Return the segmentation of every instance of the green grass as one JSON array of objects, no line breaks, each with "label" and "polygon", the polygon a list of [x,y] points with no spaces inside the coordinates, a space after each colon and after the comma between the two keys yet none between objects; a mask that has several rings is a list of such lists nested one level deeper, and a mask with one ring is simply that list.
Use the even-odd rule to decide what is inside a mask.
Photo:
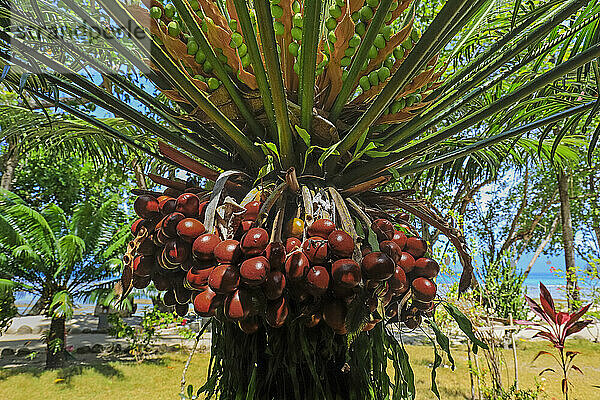
[{"label": "green grass", "polygon": [[[169,353],[156,360],[147,361],[141,364],[122,362],[112,362],[83,367],[71,367],[58,371],[45,371],[36,367],[13,369],[6,368],[0,371],[0,399],[23,400],[77,399],[110,400],[125,398],[129,400],[146,400],[175,399],[178,395],[182,369],[187,356],[177,353]],[[575,363],[581,367],[585,375],[573,374],[574,391],[572,399],[585,400],[600,399],[600,390],[591,386],[600,382],[600,344],[574,340],[569,342],[568,349],[582,352]],[[531,361],[539,350],[553,351],[544,343],[518,342],[518,353],[521,388],[534,388],[536,380],[541,383],[548,399],[555,397],[560,399],[559,378],[551,373],[545,375],[546,380],[541,381],[537,374],[544,368],[550,366],[551,358],[541,358],[531,365]],[[438,368],[438,382],[441,398],[451,400],[470,399],[470,389],[466,348],[453,348],[453,355],[456,361],[456,369],[453,373],[450,368]],[[432,351],[428,346],[407,346],[417,381],[418,399],[432,399],[436,397],[430,392],[430,364],[433,358]],[[209,355],[205,353],[195,356],[188,372],[188,381],[197,387],[204,382]],[[505,386],[512,384],[513,371],[512,350],[502,350],[503,356],[508,367],[503,367],[502,378]],[[485,366],[485,357],[480,352],[479,363],[481,367]],[[489,374],[483,378],[489,382]]]}]

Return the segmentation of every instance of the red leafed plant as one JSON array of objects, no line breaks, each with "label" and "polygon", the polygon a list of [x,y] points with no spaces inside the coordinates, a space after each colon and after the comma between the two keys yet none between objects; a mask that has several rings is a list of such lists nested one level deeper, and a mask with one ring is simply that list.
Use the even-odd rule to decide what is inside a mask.
[{"label": "red leafed plant", "polygon": [[[529,297],[525,296],[527,302],[532,311],[542,319],[542,323],[527,321],[519,321],[520,324],[527,325],[538,331],[534,337],[542,338],[552,343],[557,350],[560,357],[546,351],[540,351],[536,356],[533,361],[543,355],[549,355],[553,357],[562,369],[562,390],[565,400],[569,399],[569,371],[574,370],[583,374],[582,370],[577,366],[573,364],[573,360],[579,352],[575,351],[565,351],[565,342],[568,337],[580,331],[592,322],[592,320],[579,320],[590,308],[591,304],[586,305],[579,310],[571,314],[563,312],[556,311],[553,298],[546,287],[540,282],[540,304]],[[546,372],[557,372],[552,368],[546,368],[540,372],[540,376]]]}]

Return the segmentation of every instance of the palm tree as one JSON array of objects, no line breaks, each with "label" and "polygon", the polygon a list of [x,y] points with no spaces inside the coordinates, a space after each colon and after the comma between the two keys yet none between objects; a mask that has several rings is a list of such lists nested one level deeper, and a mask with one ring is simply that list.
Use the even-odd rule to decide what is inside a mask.
[{"label": "palm tree", "polygon": [[47,348],[46,367],[54,368],[63,364],[65,353],[65,322],[72,314],[74,301],[90,294],[106,286],[102,281],[112,281],[115,271],[115,265],[120,265],[119,255],[123,250],[129,235],[129,229],[121,227],[126,220],[115,199],[109,200],[98,206],[88,202],[81,203],[71,217],[67,216],[59,206],[51,204],[39,212],[27,206],[18,196],[3,190],[0,194],[0,248],[7,258],[0,265],[0,273],[9,279],[15,289],[41,297],[45,314],[51,318],[50,329],[46,338]]},{"label": "palm tree", "polygon": [[[589,64],[600,55],[597,39],[598,2],[587,0],[515,2],[451,0],[446,1],[376,0],[295,1],[285,0],[175,0],[167,4],[150,0],[133,4],[104,0],[83,5],[73,0],[63,0],[59,6],[40,0],[29,3],[1,0],[0,58],[3,62],[3,82],[15,91],[49,103],[153,157],[203,178],[201,185],[151,175],[156,183],[168,186],[168,197],[188,190],[214,201],[206,210],[205,222],[210,232],[220,223],[214,214],[224,192],[232,197],[225,210],[259,197],[265,203],[257,223],[275,227],[271,240],[281,239],[283,221],[304,215],[307,227],[316,217],[331,216],[357,241],[378,248],[370,222],[381,216],[393,219],[401,208],[444,232],[458,248],[464,268],[459,291],[468,289],[472,268],[462,235],[425,203],[409,197],[409,191],[384,192],[385,184],[422,173],[478,173],[479,168],[462,168],[501,160],[530,131],[546,138],[545,128],[597,113],[597,90],[580,94],[580,81],[593,80]],[[398,396],[414,397],[414,382],[406,353],[393,335],[381,323],[370,333],[359,333],[373,313],[365,312],[360,301],[351,301],[354,317],[346,316],[334,337],[330,330],[307,331],[296,317],[282,330],[265,326],[260,335],[247,335],[222,318],[214,319],[212,370],[204,391],[229,399],[238,395],[286,398],[344,397],[379,398],[393,390]],[[115,129],[82,108],[61,101],[60,95],[87,99],[98,108],[133,125],[158,142],[157,146]],[[158,259],[151,279],[168,290],[169,298],[185,307],[192,297],[181,284],[185,272]],[[131,260],[139,243],[150,234],[159,248],[164,245],[155,224],[156,210],[143,211],[143,227],[129,250],[120,290],[127,294],[135,274]],[[372,289],[380,311],[386,290],[380,284],[367,288],[359,285],[358,299]],[[145,191],[140,202],[155,205],[157,193]],[[386,374],[388,356],[394,360],[395,382]],[[392,302],[401,316],[407,302]],[[71,35],[73,25],[85,35]],[[448,305],[451,315],[462,318]],[[565,135],[557,135],[557,147]]]}]

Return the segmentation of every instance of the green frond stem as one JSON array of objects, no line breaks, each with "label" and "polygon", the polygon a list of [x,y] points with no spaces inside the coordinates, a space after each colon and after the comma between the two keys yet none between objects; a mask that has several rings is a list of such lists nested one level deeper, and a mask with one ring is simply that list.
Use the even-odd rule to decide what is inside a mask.
[{"label": "green frond stem", "polygon": [[300,61],[300,77],[299,96],[301,112],[301,127],[310,133],[313,117],[313,113],[315,86],[316,63],[317,51],[321,26],[321,16],[322,0],[313,0],[304,3],[304,26],[302,32],[302,49]]},{"label": "green frond stem", "polygon": [[428,56],[432,48],[445,46],[441,39],[446,36],[448,31],[453,30],[456,26],[455,22],[456,16],[464,10],[464,0],[449,0],[445,4],[405,60],[367,110],[344,137],[338,147],[340,154],[346,153],[370,127],[387,106],[425,63],[429,60]]},{"label": "green frond stem", "polygon": [[225,69],[223,64],[214,52],[213,48],[208,41],[198,22],[196,15],[187,1],[179,0],[173,0],[173,3],[183,21],[188,28],[192,36],[213,67],[216,76],[223,84],[229,95],[248,125],[255,138],[264,138],[262,126],[256,120],[254,115],[245,103],[233,81]]},{"label": "green frond stem", "polygon": [[[502,52],[501,56],[494,61],[488,64],[483,68],[476,72],[474,76],[464,82],[450,95],[437,104],[430,110],[426,113],[414,119],[411,123],[404,126],[384,141],[383,149],[386,150],[406,141],[406,138],[418,131],[424,131],[429,127],[433,126],[433,121],[429,121],[432,116],[435,116],[435,123],[439,122],[443,110],[456,101],[467,92],[481,83],[486,77],[495,72],[503,65],[515,57],[534,43],[547,36],[549,32],[582,7],[586,0],[574,0],[553,17],[516,43],[510,50]],[[426,101],[431,100],[440,96],[444,91],[450,89],[460,81],[456,79],[452,79],[448,84],[443,86],[435,91],[424,100]],[[470,67],[462,68],[460,75],[463,75],[461,79],[479,65],[471,62]],[[491,46],[495,51],[483,53],[490,57],[496,56],[498,48]],[[427,126],[419,123],[422,121],[428,122]],[[478,62],[480,64],[487,60],[483,58]],[[500,42],[506,43],[503,39]],[[512,36],[510,33],[506,36]]]},{"label": "green frond stem", "polygon": [[354,182],[366,176],[372,176],[404,163],[417,153],[421,153],[440,143],[453,135],[463,131],[504,109],[513,105],[528,96],[572,71],[600,56],[600,43],[580,53],[533,80],[523,85],[518,89],[475,113],[417,142],[412,145],[390,155],[373,161],[359,170],[354,169],[341,179],[344,185]]},{"label": "green frond stem", "polygon": [[385,19],[393,0],[381,0],[364,36],[360,43],[349,69],[348,74],[331,108],[329,116],[329,120],[335,123],[338,119],[343,109],[357,84],[360,73],[364,64],[367,60],[369,51],[373,44],[378,33],[385,22]]},{"label": "green frond stem", "polygon": [[271,88],[271,95],[273,102],[278,131],[278,137],[280,156],[283,168],[289,168],[295,164],[295,159],[293,147],[293,136],[288,114],[286,94],[285,93],[279,57],[273,24],[273,19],[271,13],[269,0],[255,0],[254,5],[258,24],[265,63],[266,70]]},{"label": "green frond stem", "polygon": [[257,40],[255,29],[251,20],[246,0],[233,0],[234,5],[237,13],[238,19],[248,51],[254,75],[255,75],[259,92],[261,97],[270,128],[269,132],[273,141],[277,140],[277,125],[275,117],[271,92]]}]

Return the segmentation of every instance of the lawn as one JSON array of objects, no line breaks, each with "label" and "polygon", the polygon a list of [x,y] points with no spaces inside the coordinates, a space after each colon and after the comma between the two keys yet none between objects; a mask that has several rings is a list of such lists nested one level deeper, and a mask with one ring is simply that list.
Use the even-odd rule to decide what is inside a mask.
[{"label": "lawn", "polygon": [[[21,400],[41,400],[76,399],[111,400],[124,398],[130,400],[144,400],[177,399],[181,374],[186,355],[177,353],[169,353],[158,359],[139,364],[122,362],[113,362],[85,367],[72,367],[57,371],[44,371],[38,368],[5,369],[0,372],[0,399]],[[570,349],[581,351],[577,363],[586,375],[573,374],[574,391],[571,399],[586,400],[596,400],[600,398],[600,390],[592,387],[600,382],[600,344],[573,340],[570,344]],[[522,388],[533,388],[536,381],[541,382],[548,399],[555,397],[560,398],[559,380],[551,373],[545,375],[545,380],[541,380],[537,375],[550,362],[550,358],[540,359],[531,365],[531,361],[540,349],[549,350],[544,343],[519,342],[518,347],[518,356],[520,367],[520,384]],[[461,399],[470,399],[470,389],[467,365],[467,353],[465,348],[456,348],[453,352],[456,363],[456,371],[446,367],[438,369],[438,381],[441,398],[450,400]],[[431,399],[435,396],[429,391],[432,354],[431,348],[420,346],[407,346],[417,381],[417,399]],[[194,358],[188,373],[189,381],[196,386],[204,381],[208,359],[208,354],[198,354]],[[509,367],[503,369],[502,377],[504,383],[512,383],[512,350],[504,350],[503,355]],[[482,353],[479,357],[480,367],[486,364]]]}]

